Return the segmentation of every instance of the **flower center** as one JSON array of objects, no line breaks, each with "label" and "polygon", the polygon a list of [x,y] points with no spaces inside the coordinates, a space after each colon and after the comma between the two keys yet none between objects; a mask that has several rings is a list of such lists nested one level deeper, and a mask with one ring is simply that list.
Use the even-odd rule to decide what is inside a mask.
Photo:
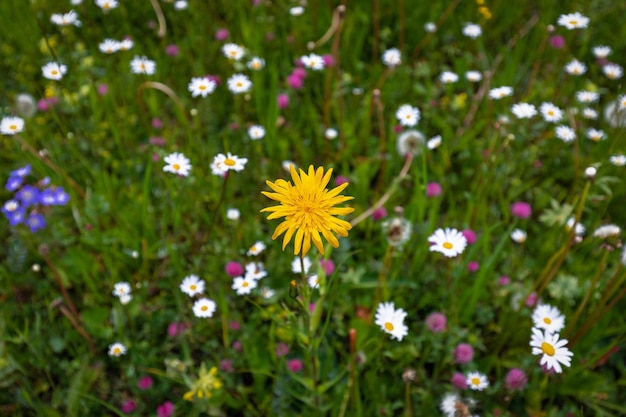
[{"label": "flower center", "polygon": [[242,283],[242,287],[244,287],[244,288],[249,286],[249,283],[245,281]]},{"label": "flower center", "polygon": [[576,25],[578,22],[575,20],[571,20],[568,22],[572,25]]},{"label": "flower center", "polygon": [[475,377],[471,379],[471,384],[476,386],[480,385],[480,379],[476,377]]},{"label": "flower center", "polygon": [[444,248],[449,250],[453,248],[453,244],[449,242],[445,241],[442,245]]},{"label": "flower center", "polygon": [[197,287],[196,285],[191,285],[190,288],[192,291],[195,291]]},{"label": "flower center", "polygon": [[553,321],[549,318],[547,317],[546,316],[543,320],[544,323],[550,325],[552,322]]},{"label": "flower center", "polygon": [[120,355],[121,353],[121,349],[119,347],[115,347],[117,348],[114,348],[113,353],[115,355]]},{"label": "flower center", "polygon": [[234,51],[230,51],[230,55],[233,57],[237,56],[236,55],[236,51],[232,50]]},{"label": "flower center", "polygon": [[553,116],[554,115],[554,111],[551,110],[547,112],[548,115]]},{"label": "flower center", "polygon": [[181,166],[178,164],[173,164],[174,171],[175,170],[177,171],[180,170]]},{"label": "flower center", "polygon": [[207,87],[203,85],[202,85],[200,86],[199,87],[200,90],[205,90]]},{"label": "flower center", "polygon": [[58,75],[58,71],[56,70],[52,70],[51,73],[53,75]]},{"label": "flower center", "polygon": [[201,309],[201,311],[207,311],[208,309],[208,307],[206,306],[202,306]]},{"label": "flower center", "polygon": [[553,356],[555,353],[555,351],[554,346],[546,342],[542,342],[541,347],[542,351],[549,356]]},{"label": "flower center", "polygon": [[385,322],[384,327],[387,331],[393,331],[394,329],[394,328],[393,324],[389,322]]},{"label": "flower center", "polygon": [[9,126],[9,129],[12,130],[17,130],[17,126],[14,124],[13,124]]},{"label": "flower center", "polygon": [[253,66],[254,69],[259,69],[261,65],[259,62],[254,62],[252,66]]},{"label": "flower center", "polygon": [[140,68],[143,70],[147,69],[146,68],[144,63],[141,63]]},{"label": "flower center", "polygon": [[224,162],[225,165],[231,167],[235,166],[236,165],[236,161],[230,158],[227,158]]},{"label": "flower center", "polygon": [[242,82],[237,82],[236,85],[238,87],[242,87]]}]

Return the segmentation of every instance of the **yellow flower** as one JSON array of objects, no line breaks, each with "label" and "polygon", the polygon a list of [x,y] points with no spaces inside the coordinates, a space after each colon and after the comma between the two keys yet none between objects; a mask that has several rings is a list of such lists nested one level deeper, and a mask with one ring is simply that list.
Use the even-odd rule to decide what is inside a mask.
[{"label": "yellow flower", "polygon": [[212,391],[218,390],[222,387],[222,383],[216,376],[217,372],[217,368],[213,367],[207,372],[203,363],[199,372],[199,379],[193,383],[192,389],[183,395],[183,398],[187,401],[193,401],[195,396],[199,399],[206,398],[211,398],[212,394]]},{"label": "yellow flower", "polygon": [[348,207],[339,208],[334,206],[354,198],[338,194],[347,187],[348,183],[344,183],[330,191],[326,188],[332,173],[331,168],[324,175],[324,169],[320,167],[315,170],[313,166],[309,166],[308,174],[301,169],[297,172],[292,164],[290,170],[294,184],[281,179],[274,182],[266,181],[267,185],[276,192],[261,192],[267,197],[282,204],[264,208],[260,212],[271,212],[267,220],[285,217],[284,221],[275,229],[272,240],[285,233],[283,240],[283,251],[295,233],[294,244],[294,254],[298,255],[302,249],[302,256],[306,255],[311,246],[311,240],[321,253],[325,254],[321,235],[334,247],[338,247],[339,243],[333,232],[343,237],[347,236],[352,226],[346,221],[332,216],[350,214],[355,209]]}]

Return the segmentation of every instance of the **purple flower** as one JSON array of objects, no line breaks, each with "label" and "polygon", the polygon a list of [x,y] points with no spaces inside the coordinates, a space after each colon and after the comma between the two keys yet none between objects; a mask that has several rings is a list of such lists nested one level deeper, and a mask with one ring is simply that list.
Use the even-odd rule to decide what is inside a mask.
[{"label": "purple flower", "polygon": [[287,360],[287,365],[290,371],[294,373],[300,372],[303,368],[302,360],[298,359],[293,359],[288,361]]},{"label": "purple flower", "polygon": [[474,352],[472,346],[466,343],[461,343],[455,348],[454,353],[454,359],[457,364],[465,364],[469,362],[473,359]]},{"label": "purple flower", "polygon": [[56,203],[56,192],[54,189],[46,188],[40,193],[39,198],[39,203],[42,205],[46,206],[55,205]]},{"label": "purple flower", "polygon": [[97,88],[98,94],[102,96],[107,94],[108,92],[108,87],[106,84],[102,83],[103,84],[99,84]]},{"label": "purple flower", "polygon": [[461,373],[457,372],[451,377],[451,382],[456,388],[461,389],[465,389],[467,388],[467,384],[465,375]]},{"label": "purple flower", "polygon": [[335,178],[335,185],[338,186],[345,183],[349,182],[349,180],[346,176],[340,175]]},{"label": "purple flower", "polygon": [[534,292],[530,294],[525,301],[525,305],[528,307],[533,307],[536,303],[538,298],[536,292]]},{"label": "purple flower", "polygon": [[281,357],[287,355],[289,352],[289,346],[282,342],[280,342],[276,345],[275,349],[275,353],[277,357]]},{"label": "purple flower", "polygon": [[470,263],[469,261],[467,268],[469,272],[475,272],[479,270],[479,266],[478,262],[472,261]]},{"label": "purple flower", "polygon": [[425,323],[430,330],[436,333],[442,332],[446,330],[447,319],[443,313],[437,312],[432,313],[426,318]]},{"label": "purple flower", "polygon": [[518,218],[525,219],[529,218],[531,216],[532,212],[531,206],[528,203],[524,202],[516,202],[511,205],[511,212],[513,216]]},{"label": "purple flower", "polygon": [[377,221],[387,217],[387,212],[385,208],[383,207],[378,207],[380,208],[376,209],[372,215],[372,219],[375,221]]},{"label": "purple flower", "polygon": [[282,94],[278,94],[277,99],[278,105],[280,109],[282,109],[286,108],[289,104],[289,97],[287,94],[281,93]]},{"label": "purple flower", "polygon": [[219,366],[220,370],[230,373],[234,372],[234,370],[233,361],[231,360],[226,359],[222,359]]},{"label": "purple flower", "polygon": [[121,408],[120,406],[122,412],[127,414],[132,412],[136,409],[136,405],[135,401],[131,399],[132,400],[128,400],[123,403],[122,402]]},{"label": "purple flower", "polygon": [[553,35],[555,36],[550,37],[549,41],[551,46],[554,48],[559,49],[563,48],[565,44],[565,40],[562,36],[558,35]]},{"label": "purple flower", "polygon": [[505,378],[505,384],[508,390],[513,391],[518,390],[522,390],[526,385],[528,381],[527,377],[524,371],[517,368],[512,368],[507,374]]},{"label": "purple flower", "polygon": [[227,263],[225,269],[228,275],[234,278],[242,275],[244,271],[243,266],[239,263],[235,261],[232,261]]},{"label": "purple flower", "polygon": [[175,337],[178,335],[182,334],[186,329],[186,324],[182,323],[173,322],[169,324],[168,329],[168,335],[171,337]]},{"label": "purple flower", "polygon": [[298,67],[293,70],[291,75],[300,79],[303,80],[306,78],[307,74],[307,70],[301,67]]},{"label": "purple flower", "polygon": [[466,229],[462,231],[461,232],[466,239],[468,244],[472,244],[475,243],[476,239],[476,235],[474,231],[470,229]]},{"label": "purple flower", "polygon": [[442,188],[440,184],[435,182],[431,182],[427,184],[426,193],[427,197],[436,197],[440,196],[442,192]]},{"label": "purple flower", "polygon": [[222,41],[226,40],[229,36],[229,32],[228,30],[224,28],[221,28],[216,31],[215,36],[216,40],[221,41]]},{"label": "purple flower", "polygon": [[234,331],[237,331],[241,329],[241,324],[237,321],[232,320],[230,321],[229,322],[229,328]]},{"label": "purple flower", "polygon": [[28,164],[25,166],[17,169],[13,171],[11,171],[10,176],[13,177],[15,176],[24,177],[30,174],[31,172],[31,166],[32,165]]},{"label": "purple flower", "polygon": [[174,412],[174,408],[175,410],[174,404],[168,401],[167,401],[160,405],[157,409],[157,413],[158,417],[170,417]]},{"label": "purple flower", "polygon": [[138,380],[138,388],[142,390],[146,390],[152,387],[153,383],[153,381],[151,377],[149,376],[145,376]]},{"label": "purple flower", "polygon": [[326,260],[322,259],[321,261],[320,259],[320,264],[326,275],[330,275],[334,272],[335,268],[334,262],[331,260]]},{"label": "purple flower", "polygon": [[174,44],[171,44],[167,46],[165,50],[166,54],[172,57],[174,57],[178,56],[179,52],[179,50],[178,46]]},{"label": "purple flower", "polygon": [[505,286],[509,284],[510,282],[510,278],[507,276],[502,276],[498,278],[498,284],[501,286]]},{"label": "purple flower", "polygon": [[7,181],[5,188],[8,191],[14,191],[18,189],[22,185],[23,181],[23,177],[19,176],[10,176]]},{"label": "purple flower", "polygon": [[163,123],[161,119],[157,118],[152,118],[151,124],[153,128],[157,129],[161,129],[163,127]]},{"label": "purple flower", "polygon": [[324,67],[331,67],[335,65],[335,60],[333,55],[329,54],[325,54],[322,58],[324,63]]},{"label": "purple flower", "polygon": [[36,232],[41,229],[45,227],[45,220],[42,214],[36,213],[34,214],[30,214],[26,220],[26,224],[30,227],[31,232]]},{"label": "purple flower", "polygon": [[30,185],[26,185],[20,189],[16,194],[16,198],[21,201],[23,206],[26,207],[37,204],[39,200],[39,193],[40,193],[38,189]]},{"label": "purple flower", "polygon": [[300,89],[302,88],[304,83],[302,78],[298,77],[293,74],[292,74],[287,77],[287,82],[290,88],[295,89]]},{"label": "purple flower", "polygon": [[8,219],[11,226],[15,226],[23,222],[25,217],[25,212],[24,208],[21,208],[21,207],[9,213],[5,213]]},{"label": "purple flower", "polygon": [[61,205],[63,206],[67,204],[70,198],[69,194],[61,187],[57,187],[55,191],[56,191],[55,197],[55,201],[57,205]]},{"label": "purple flower", "polygon": [[237,340],[233,342],[233,347],[237,352],[241,352],[243,347],[242,342],[239,340]]}]

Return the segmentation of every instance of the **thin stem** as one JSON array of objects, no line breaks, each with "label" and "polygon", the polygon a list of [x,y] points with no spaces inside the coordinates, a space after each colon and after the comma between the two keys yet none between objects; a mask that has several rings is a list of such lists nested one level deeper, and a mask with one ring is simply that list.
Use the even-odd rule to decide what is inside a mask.
[{"label": "thin stem", "polygon": [[576,325],[581,314],[583,310],[586,306],[590,299],[595,289],[597,283],[604,269],[609,252],[610,251],[605,251],[604,255],[597,269],[595,276],[591,282],[591,286],[587,291],[582,301],[579,305],[572,320],[569,320],[569,325],[567,331],[564,333],[568,334]]},{"label": "thin stem", "polygon": [[150,1],[155,12],[156,13],[159,26],[158,37],[163,38],[166,34],[166,21],[161,7],[158,1],[156,0],[150,0]]}]

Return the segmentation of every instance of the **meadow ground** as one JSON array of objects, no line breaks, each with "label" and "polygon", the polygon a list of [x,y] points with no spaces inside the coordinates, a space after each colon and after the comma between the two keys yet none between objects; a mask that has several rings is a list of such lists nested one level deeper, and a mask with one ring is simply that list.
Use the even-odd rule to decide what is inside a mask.
[{"label": "meadow ground", "polygon": [[620,239],[626,220],[626,95],[623,72],[626,61],[625,3],[617,1],[519,1],[486,0],[429,2],[403,0],[321,1],[3,0],[0,4],[0,169],[2,212],[0,219],[0,414],[10,416],[510,416],[626,416],[625,340],[626,253]]}]

